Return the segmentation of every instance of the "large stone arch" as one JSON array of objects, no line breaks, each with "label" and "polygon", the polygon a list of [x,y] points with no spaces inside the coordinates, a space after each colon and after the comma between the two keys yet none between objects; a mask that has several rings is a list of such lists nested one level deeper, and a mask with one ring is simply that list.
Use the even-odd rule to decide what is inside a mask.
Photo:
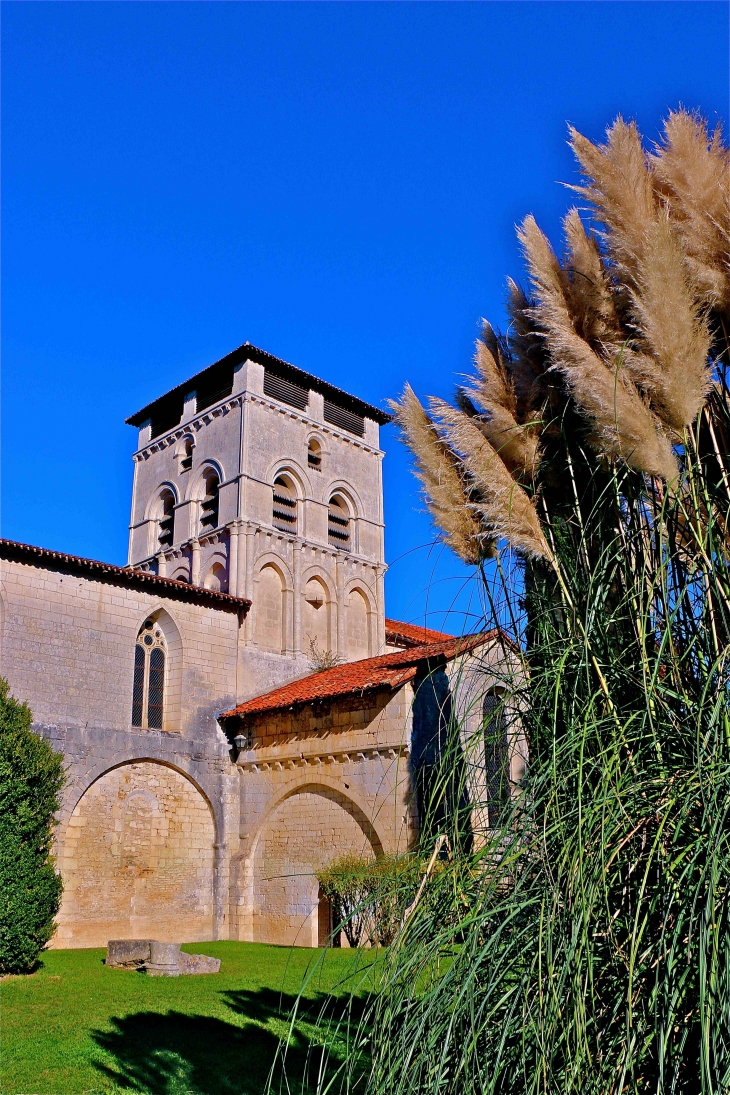
[{"label": "large stone arch", "polygon": [[307,947],[319,945],[317,871],[344,855],[374,858],[383,851],[380,839],[365,810],[334,781],[325,782],[310,778],[286,789],[267,810],[252,841],[249,858],[248,897],[250,916],[250,937],[253,941]]},{"label": "large stone arch", "polygon": [[104,772],[82,793],[69,818],[59,865],[64,882],[64,892],[53,947],[104,947],[110,938],[153,938],[165,941],[196,941],[214,938],[214,873],[215,821],[209,801],[187,775],[171,765],[145,758],[120,764]]}]

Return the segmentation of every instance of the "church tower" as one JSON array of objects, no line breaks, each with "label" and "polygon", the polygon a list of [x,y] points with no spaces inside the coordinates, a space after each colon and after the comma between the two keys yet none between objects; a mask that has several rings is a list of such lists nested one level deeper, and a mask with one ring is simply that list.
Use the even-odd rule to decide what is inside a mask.
[{"label": "church tower", "polygon": [[385,645],[383,590],[384,561],[382,483],[379,426],[389,421],[389,415],[347,393],[247,343],[145,407],[126,421],[140,430],[135,460],[128,564],[138,569],[252,600],[252,608],[243,624],[246,674],[241,691],[250,694],[307,671],[313,647],[348,661],[381,653]]}]

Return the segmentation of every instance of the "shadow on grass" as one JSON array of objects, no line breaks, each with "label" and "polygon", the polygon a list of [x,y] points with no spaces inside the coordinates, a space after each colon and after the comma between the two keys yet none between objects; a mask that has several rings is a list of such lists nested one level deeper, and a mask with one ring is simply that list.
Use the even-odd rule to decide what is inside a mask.
[{"label": "shadow on grass", "polygon": [[[91,1032],[98,1046],[114,1059],[113,1065],[96,1062],[95,1067],[121,1089],[157,1095],[263,1095],[273,1064],[277,1060],[273,1089],[294,1093],[315,1090],[308,1078],[317,1076],[321,1060],[321,1018],[325,1015],[327,1024],[340,1024],[342,1046],[346,1029],[351,1031],[362,1016],[366,1001],[361,998],[334,998],[324,994],[299,1002],[295,1026],[290,1034],[283,1071],[276,1055],[288,1033],[291,1014],[297,998],[269,989],[222,992],[223,1000],[239,1020],[230,1022],[216,1017],[193,1015],[171,1010],[166,1013],[142,1012],[111,1020],[112,1030]],[[336,1057],[330,1058],[330,1068],[339,1063]]]}]

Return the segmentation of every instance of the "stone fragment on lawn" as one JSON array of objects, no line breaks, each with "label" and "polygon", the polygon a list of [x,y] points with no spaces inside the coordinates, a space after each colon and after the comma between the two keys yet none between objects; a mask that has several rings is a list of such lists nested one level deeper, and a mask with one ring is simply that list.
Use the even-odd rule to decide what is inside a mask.
[{"label": "stone fragment on lawn", "polygon": [[145,967],[148,976],[180,976],[180,944],[151,941],[150,948],[150,958]]},{"label": "stone fragment on lawn", "polygon": [[114,968],[137,969],[144,965],[150,958],[151,940],[126,939],[124,940],[109,940],[107,946],[106,965]]},{"label": "stone fragment on lawn", "polygon": [[221,960],[199,954],[188,954],[181,951],[179,943],[165,943],[154,940],[109,940],[107,950],[106,965],[114,968],[143,970],[150,976],[173,976],[215,973],[219,972]]},{"label": "stone fragment on lawn", "polygon": [[215,958],[199,954],[189,954],[184,952],[180,952],[180,966],[179,971],[181,975],[217,973],[220,969],[220,960]]}]

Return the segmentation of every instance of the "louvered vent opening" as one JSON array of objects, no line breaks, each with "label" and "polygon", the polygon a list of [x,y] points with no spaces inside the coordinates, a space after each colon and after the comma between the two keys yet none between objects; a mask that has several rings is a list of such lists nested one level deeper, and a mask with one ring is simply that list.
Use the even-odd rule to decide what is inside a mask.
[{"label": "louvered vent opening", "polygon": [[233,384],[233,372],[232,368],[223,376],[219,374],[208,379],[204,378],[198,383],[196,402],[196,409],[197,413],[231,396]]},{"label": "louvered vent opening", "polygon": [[308,447],[308,466],[316,470],[321,471],[322,457],[321,447],[315,439],[310,439]]},{"label": "louvered vent opening", "polygon": [[273,494],[272,524],[281,531],[296,534],[297,528],[297,508],[296,493],[293,485],[286,477],[280,476],[275,480]]},{"label": "louvered vent opening", "polygon": [[182,401],[172,401],[169,403],[165,403],[152,413],[151,420],[151,438],[153,439],[175,428],[181,421],[183,410],[183,406]]},{"label": "louvered vent opening", "polygon": [[329,423],[356,435],[360,437],[364,437],[364,418],[337,405],[327,400],[324,400],[324,419]]},{"label": "louvered vent opening", "polygon": [[163,547],[172,545],[174,536],[174,498],[172,493],[167,492],[162,499],[162,516],[159,522],[159,528],[158,539],[159,545]]},{"label": "louvered vent opening", "polygon": [[264,393],[269,396],[296,408],[303,411],[308,406],[309,392],[300,386],[273,374],[268,370],[264,371]]},{"label": "louvered vent opening", "polygon": [[201,518],[200,522],[202,530],[212,530],[218,527],[219,519],[219,480],[217,474],[213,473],[207,477],[205,484],[206,493],[201,505]]},{"label": "louvered vent opening", "polygon": [[344,550],[349,550],[350,544],[350,521],[349,512],[343,499],[334,495],[329,502],[328,523],[328,540],[331,546]]}]

